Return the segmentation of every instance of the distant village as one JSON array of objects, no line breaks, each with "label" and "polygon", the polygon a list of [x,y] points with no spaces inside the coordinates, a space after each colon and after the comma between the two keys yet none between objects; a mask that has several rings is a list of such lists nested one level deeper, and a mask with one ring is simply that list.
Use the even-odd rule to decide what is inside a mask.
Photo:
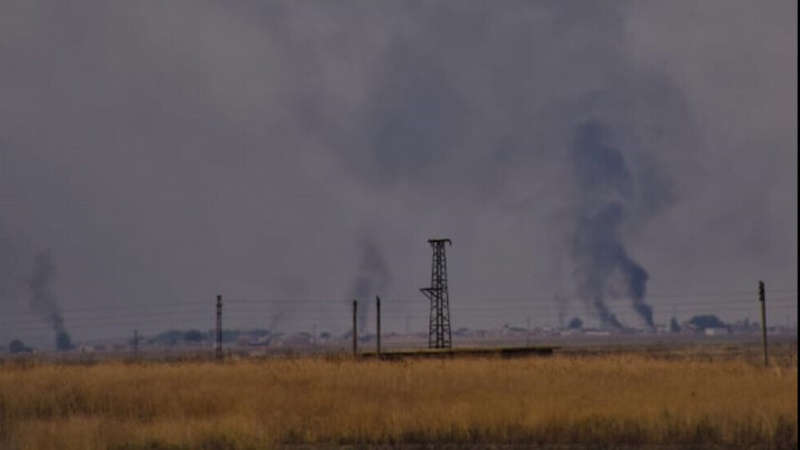
[{"label": "distant village", "polygon": [[[583,322],[576,317],[562,327],[536,327],[530,328],[506,325],[492,329],[479,329],[461,328],[452,331],[454,346],[530,345],[567,343],[616,342],[649,342],[667,339],[683,340],[734,339],[757,339],[760,334],[760,323],[746,319],[727,324],[714,315],[698,315],[681,323],[674,319],[666,324],[659,324],[653,329],[636,329],[632,328],[604,329],[585,327]],[[266,329],[232,330],[222,330],[222,341],[225,351],[253,355],[279,353],[325,353],[350,352],[353,340],[351,331],[336,333],[325,331],[314,333],[302,331],[296,332],[279,332]],[[62,353],[108,355],[188,354],[212,352],[216,344],[215,330],[191,330],[170,330],[151,336],[140,336],[95,342],[79,342],[68,349],[62,349]],[[391,332],[381,335],[382,345],[387,349],[424,348],[428,341],[428,332],[406,333]],[[32,347],[17,338],[0,349],[0,355],[20,355],[42,353],[53,353],[53,349]],[[356,345],[365,352],[373,351],[377,341],[377,335],[360,330]],[[797,339],[797,327],[769,326],[768,335],[776,335]]]}]

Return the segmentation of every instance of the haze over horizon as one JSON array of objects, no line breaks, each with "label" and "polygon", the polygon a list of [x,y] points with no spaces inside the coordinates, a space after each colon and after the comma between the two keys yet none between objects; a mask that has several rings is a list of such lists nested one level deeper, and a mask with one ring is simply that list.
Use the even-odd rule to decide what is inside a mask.
[{"label": "haze over horizon", "polygon": [[592,325],[640,327],[711,312],[726,320],[757,319],[756,282],[766,281],[771,324],[797,320],[797,1],[635,1],[382,1],[79,2],[28,0],[0,4],[0,268],[0,346],[14,339],[51,344],[61,326],[77,341],[171,329],[212,329],[215,295],[226,298],[226,327],[347,330],[351,297],[381,295],[387,312],[386,331],[427,330],[428,302],[418,289],[430,284],[430,238],[452,238],[448,251],[452,329],[552,324],[577,316]]}]

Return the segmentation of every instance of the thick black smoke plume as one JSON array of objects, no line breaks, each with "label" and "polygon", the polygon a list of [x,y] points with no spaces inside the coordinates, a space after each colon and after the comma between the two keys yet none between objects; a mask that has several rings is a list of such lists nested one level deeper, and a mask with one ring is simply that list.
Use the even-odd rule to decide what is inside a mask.
[{"label": "thick black smoke plume", "polygon": [[622,328],[621,324],[608,307],[606,300],[628,297],[635,311],[649,327],[653,326],[652,309],[645,301],[648,273],[641,265],[629,257],[621,236],[621,229],[626,217],[626,211],[632,200],[632,179],[622,154],[616,149],[606,144],[603,125],[592,121],[578,128],[572,154],[573,170],[578,189],[577,222],[572,237],[572,255],[575,266],[574,274],[576,279],[578,296],[593,308],[604,328]]},{"label": "thick black smoke plume", "polygon": [[30,303],[32,308],[43,320],[52,325],[56,334],[55,341],[57,350],[66,351],[74,348],[71,339],[65,328],[63,317],[55,296],[52,291],[51,285],[55,275],[55,269],[49,251],[44,251],[37,254],[34,259],[33,271],[27,281],[30,292]]},{"label": "thick black smoke plume", "polygon": [[360,256],[358,267],[358,272],[351,287],[351,296],[358,301],[358,311],[357,316],[358,328],[362,331],[366,329],[370,307],[376,296],[385,294],[391,283],[391,275],[379,246],[373,239],[365,238],[358,242]]}]

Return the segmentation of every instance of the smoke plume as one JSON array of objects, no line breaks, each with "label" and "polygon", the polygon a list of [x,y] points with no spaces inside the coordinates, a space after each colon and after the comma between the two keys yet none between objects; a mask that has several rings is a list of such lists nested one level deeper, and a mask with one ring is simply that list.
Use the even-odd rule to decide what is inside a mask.
[{"label": "smoke plume", "polygon": [[591,307],[604,328],[622,328],[622,324],[610,310],[606,301],[627,297],[633,309],[649,327],[653,326],[652,309],[645,301],[648,273],[643,267],[629,256],[622,239],[622,229],[632,198],[632,178],[623,155],[615,148],[605,143],[604,125],[596,122],[588,122],[578,128],[572,154],[573,171],[577,185],[577,223],[571,237],[573,260],[575,264],[574,275],[576,279],[578,296]]},{"label": "smoke plume", "polygon": [[[571,239],[578,236],[571,159],[576,126],[598,118],[614,128],[607,142],[622,150],[636,185],[630,202],[623,198],[622,244],[651,273],[647,295],[700,282],[735,287],[758,272],[769,284],[796,290],[798,236],[797,1],[484,1],[304,1],[288,0],[67,2],[56,0],[0,1],[0,226],[26,233],[34,243],[7,284],[0,341],[43,339],[22,317],[30,315],[27,282],[38,245],[51,246],[58,277],[53,287],[70,331],[82,339],[117,335],[123,320],[150,336],[174,327],[178,310],[183,329],[208,327],[209,311],[188,306],[196,299],[213,297],[263,299],[287,296],[278,288],[282,276],[302,275],[306,288],[304,299],[351,298],[362,252],[359,236],[374,237],[392,271],[387,300],[418,297],[416,287],[430,266],[429,236],[446,236],[459,243],[459,264],[447,268],[459,284],[459,324],[482,329],[494,323],[481,307],[486,298],[526,298],[533,291],[571,297],[564,321],[595,306],[576,295]],[[338,332],[351,322],[301,303],[264,304],[252,307],[282,330],[301,324]],[[635,250],[626,232],[654,211],[665,214],[640,233],[651,245]],[[638,322],[624,297],[613,301],[605,293],[600,298],[624,322]],[[569,261],[565,283],[550,273],[559,256]],[[549,297],[522,314],[553,315]],[[425,313],[426,306],[407,301],[401,313]],[[358,298],[365,310],[380,290]],[[71,311],[83,312],[80,331],[74,327]],[[349,313],[350,303],[323,305]],[[578,261],[589,267],[598,261],[582,254]],[[664,198],[664,184],[674,189],[672,198]]]},{"label": "smoke plume", "polygon": [[359,302],[357,316],[358,328],[362,331],[366,329],[369,314],[369,306],[376,295],[385,294],[391,283],[391,275],[380,248],[377,242],[369,238],[364,238],[358,242],[359,250],[358,272],[351,286],[351,296]]},{"label": "smoke plume", "polygon": [[557,309],[558,323],[560,327],[564,327],[566,324],[566,317],[569,307],[569,298],[555,293],[554,298],[554,302]]},{"label": "smoke plume", "polygon": [[52,290],[51,285],[55,275],[55,271],[50,251],[43,251],[35,255],[32,273],[26,282],[31,293],[30,304],[33,310],[47,323],[51,324],[56,334],[55,341],[57,350],[66,351],[74,348],[71,339],[65,328],[62,313]]},{"label": "smoke plume", "polygon": [[291,320],[296,313],[298,302],[301,302],[306,296],[306,283],[302,278],[295,276],[290,276],[280,280],[278,287],[279,297],[272,304],[270,319],[268,325],[268,330],[273,333],[277,332],[287,318]]}]

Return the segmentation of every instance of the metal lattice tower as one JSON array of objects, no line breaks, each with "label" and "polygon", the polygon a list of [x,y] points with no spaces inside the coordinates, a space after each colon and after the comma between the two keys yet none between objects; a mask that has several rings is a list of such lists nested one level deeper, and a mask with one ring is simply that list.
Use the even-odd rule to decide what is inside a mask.
[{"label": "metal lattice tower", "polygon": [[449,239],[431,239],[427,241],[431,244],[433,252],[431,285],[427,288],[422,288],[421,292],[431,301],[429,332],[429,349],[440,349],[451,348],[451,331],[449,311],[449,300],[447,284],[447,269],[445,249],[445,244],[453,245]]}]

